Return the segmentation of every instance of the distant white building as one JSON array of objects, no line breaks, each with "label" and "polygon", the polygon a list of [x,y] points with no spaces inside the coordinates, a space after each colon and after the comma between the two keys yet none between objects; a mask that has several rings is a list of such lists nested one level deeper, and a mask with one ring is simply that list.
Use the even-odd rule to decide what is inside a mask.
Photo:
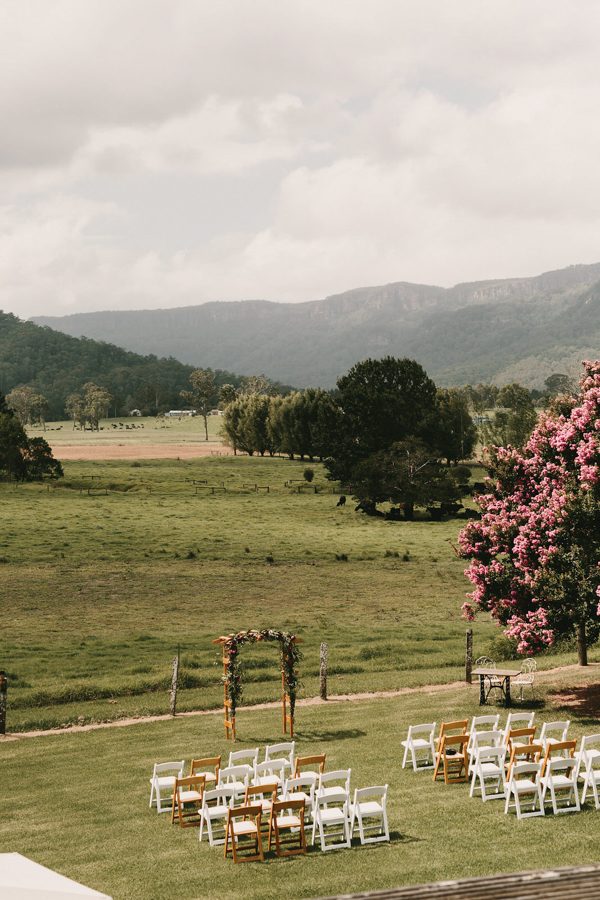
[{"label": "distant white building", "polygon": [[138,409],[134,409],[130,410],[129,415],[130,417],[134,416],[136,417],[140,417],[142,416],[142,412]]},{"label": "distant white building", "polygon": [[165,417],[191,417],[196,415],[196,409],[187,409],[185,410],[171,410],[165,413]]}]

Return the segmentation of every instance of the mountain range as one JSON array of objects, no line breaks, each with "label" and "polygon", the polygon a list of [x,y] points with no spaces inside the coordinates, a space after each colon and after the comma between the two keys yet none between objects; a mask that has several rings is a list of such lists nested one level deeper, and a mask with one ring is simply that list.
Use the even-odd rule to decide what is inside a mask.
[{"label": "mountain range", "polygon": [[293,304],[258,300],[204,303],[200,305],[168,309],[80,313],[59,317],[35,317],[33,321],[71,335],[110,342],[140,353],[171,357],[193,366],[232,370],[244,374],[263,373],[273,379],[295,385],[329,387],[356,362],[367,357],[406,356],[417,359],[440,386],[485,382],[503,384],[516,380],[529,387],[542,387],[545,378],[556,371],[579,376],[581,359],[600,356],[600,263],[591,265],[577,265],[531,277],[463,283],[450,288],[399,282],[382,286],[358,288],[320,300]]}]

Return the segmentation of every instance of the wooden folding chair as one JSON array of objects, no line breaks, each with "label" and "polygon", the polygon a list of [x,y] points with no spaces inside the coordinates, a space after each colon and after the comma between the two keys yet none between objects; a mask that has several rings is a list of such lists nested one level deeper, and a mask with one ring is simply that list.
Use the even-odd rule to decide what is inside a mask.
[{"label": "wooden folding chair", "polygon": [[436,753],[439,749],[443,738],[447,735],[458,735],[467,734],[468,719],[463,720],[459,720],[451,722],[442,722],[440,725],[440,731],[435,745],[436,747]]},{"label": "wooden folding chair", "polygon": [[550,759],[563,756],[569,758],[574,758],[577,744],[576,738],[571,740],[559,741],[546,744],[545,750],[543,754],[541,774],[543,778],[546,773],[547,766]]},{"label": "wooden folding chair", "polygon": [[215,757],[192,759],[190,769],[190,776],[197,775],[205,775],[207,785],[216,786],[219,780],[219,773],[222,757],[216,755]]},{"label": "wooden folding chair", "polygon": [[181,778],[176,778],[172,802],[172,815],[171,822],[174,823],[176,814],[181,827],[188,827],[199,826],[201,822],[200,812],[206,780],[204,775],[194,775]]},{"label": "wooden folding chair", "polygon": [[[261,826],[262,808],[260,804],[236,807],[229,809],[228,813],[224,851],[225,859],[228,855],[230,843],[234,863],[257,861],[264,861],[261,833]],[[249,855],[241,854],[239,850],[248,850],[248,845],[242,842],[244,838],[249,838],[250,849],[254,849],[255,852]]]},{"label": "wooden folding chair", "polygon": [[532,725],[532,726],[510,729],[508,731],[506,735],[507,753],[509,757],[514,746],[524,746],[532,743],[536,743],[535,739],[536,727]]},{"label": "wooden folding chair", "polygon": [[449,784],[468,782],[468,755],[467,748],[469,740],[469,734],[463,734],[451,735],[445,734],[441,738],[441,743],[436,758],[433,780],[437,780],[440,768],[443,768],[444,784]]},{"label": "wooden folding chair", "polygon": [[[277,799],[277,794],[279,785],[275,781],[270,783],[250,785],[246,787],[244,802],[245,806],[260,804],[263,813],[266,817],[270,816],[272,805]],[[268,828],[268,819],[264,819],[263,824]]]},{"label": "wooden folding chair", "polygon": [[507,781],[510,780],[514,765],[518,763],[527,762],[535,762],[539,761],[543,753],[543,746],[538,743],[532,743],[526,744],[514,743],[511,748],[507,770]]},{"label": "wooden folding chair", "polygon": [[[272,840],[275,839],[275,852],[278,857],[306,854],[305,819],[305,799],[288,799],[273,802],[269,822],[268,850],[271,850]],[[282,845],[281,832],[289,832],[289,841]],[[299,843],[297,847],[293,846],[297,836]]]},{"label": "wooden folding chair", "polygon": [[325,771],[326,754],[320,754],[322,755],[317,755],[301,757],[297,757],[295,761],[294,777],[298,777],[311,771],[308,767],[318,765],[318,771],[312,770],[313,773],[317,775]]}]

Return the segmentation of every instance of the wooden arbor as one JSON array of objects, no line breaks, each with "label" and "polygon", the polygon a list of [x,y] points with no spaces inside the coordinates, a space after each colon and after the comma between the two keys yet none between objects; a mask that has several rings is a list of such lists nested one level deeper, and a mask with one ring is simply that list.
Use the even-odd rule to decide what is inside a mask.
[{"label": "wooden arbor", "polygon": [[239,658],[239,650],[243,644],[261,641],[278,641],[280,646],[282,689],[282,718],[284,735],[289,731],[291,738],[294,733],[294,718],[298,679],[297,665],[302,655],[297,645],[302,641],[289,632],[267,629],[243,631],[218,638],[212,642],[222,645],[223,674],[222,679],[224,687],[224,723],[226,739],[236,740],[236,712],[242,694],[241,669]]}]

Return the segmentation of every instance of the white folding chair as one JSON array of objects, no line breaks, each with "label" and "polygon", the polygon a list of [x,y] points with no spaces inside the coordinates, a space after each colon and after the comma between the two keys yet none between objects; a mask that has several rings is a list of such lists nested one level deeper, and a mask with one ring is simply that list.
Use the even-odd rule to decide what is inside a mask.
[{"label": "white folding chair", "polygon": [[[521,762],[513,765],[506,789],[505,814],[514,806],[518,819],[540,816],[545,814],[540,775],[542,763],[538,762]],[[523,812],[521,803],[529,797],[530,812]],[[514,804],[510,801],[514,796]]]},{"label": "white folding chair", "polygon": [[509,731],[516,728],[529,728],[534,727],[535,711],[528,711],[530,712],[518,713],[508,713],[507,720],[503,732],[505,741],[507,739]]},{"label": "white folding chair", "polygon": [[235,751],[230,751],[228,765],[230,767],[245,764],[253,768],[258,760],[259,752],[259,748],[257,748]]},{"label": "white folding chair", "polygon": [[312,832],[312,843],[315,844],[318,831],[321,850],[326,851],[351,847],[350,834],[349,801],[348,794],[342,790],[325,796],[315,797],[315,807]]},{"label": "white folding chair", "polygon": [[[478,784],[482,802],[492,799],[505,799],[506,795],[505,769],[506,747],[500,746],[486,746],[480,747],[476,746],[473,758],[470,796],[474,797]],[[491,789],[487,787],[491,781]]]},{"label": "white folding chair", "polygon": [[225,767],[219,770],[219,779],[218,786],[225,785],[233,786],[235,793],[235,801],[243,797],[246,788],[250,782],[253,775],[253,768],[248,765],[238,765]]},{"label": "white folding chair", "polygon": [[[354,799],[350,806],[350,839],[354,834],[355,826],[358,826],[359,835],[361,844],[368,844],[390,840],[386,806],[388,785],[374,786],[355,790]],[[368,836],[364,833],[373,831],[376,833]]]},{"label": "white folding chair", "polygon": [[295,754],[295,741],[290,741],[266,746],[265,751],[265,762],[277,759],[283,759],[285,763],[285,767],[291,774],[294,770]]},{"label": "white folding chair", "polygon": [[521,666],[521,670],[517,677],[512,679],[511,683],[513,688],[518,687],[520,690],[519,698],[522,702],[524,698],[523,694],[525,687],[530,687],[533,696],[533,687],[535,675],[537,667],[536,661],[530,657],[524,660]]},{"label": "white folding chair", "polygon": [[563,720],[543,723],[539,740],[546,749],[548,744],[553,744],[566,741],[570,724],[570,720]]},{"label": "white folding chair", "polygon": [[478,731],[473,734],[470,749],[468,747],[469,757],[469,770],[472,771],[476,751],[491,748],[501,747],[505,746],[504,737],[502,732],[498,730],[490,730],[488,731]]},{"label": "white folding chair", "polygon": [[274,759],[255,764],[253,775],[253,784],[257,785],[276,782],[280,788],[284,785],[285,778],[286,760],[282,759]]},{"label": "white folding chair", "polygon": [[[225,843],[228,812],[234,802],[236,794],[235,789],[232,785],[223,785],[204,792],[202,805],[200,811],[200,819],[199,840],[202,841],[205,824],[208,835],[209,845],[214,846],[221,845]],[[221,822],[221,827],[217,829],[217,836],[215,836],[214,826]]]},{"label": "white folding chair", "polygon": [[[417,771],[418,768],[427,769],[434,768],[435,750],[434,737],[437,722],[409,726],[407,737],[401,744],[404,748],[404,752],[402,764],[402,768],[406,767],[409,754],[411,758],[413,770]],[[425,765],[419,765],[419,759],[418,754],[425,753]]]},{"label": "white folding chair", "polygon": [[320,773],[315,794],[316,798],[332,796],[337,794],[341,791],[344,791],[350,801],[350,789],[351,769],[335,770],[329,772]]},{"label": "white folding chair", "polygon": [[585,803],[588,790],[592,793],[596,810],[600,809],[600,802],[598,788],[600,784],[600,733],[584,736],[581,742],[581,747],[578,756],[578,776],[583,779],[583,786],[581,800],[581,804]]},{"label": "white folding chair", "polygon": [[497,731],[499,727],[499,714],[491,715],[476,716],[472,718],[468,731],[469,735],[469,741],[467,745],[467,752],[471,758],[473,754],[473,748],[477,734],[481,732],[486,732]]},{"label": "white folding chair", "polygon": [[[495,670],[497,667],[496,661],[488,657],[484,656],[476,659],[474,668],[482,668],[491,670]],[[501,679],[494,675],[487,676],[489,688],[488,694],[492,690],[500,690],[503,694],[503,683]]]},{"label": "white folding chair", "polygon": [[317,782],[317,775],[313,773],[309,773],[304,775],[292,778],[286,780],[283,792],[283,799],[304,799],[305,803],[305,815],[312,819],[314,808],[314,800]]},{"label": "white folding chair", "polygon": [[[576,771],[578,762],[573,758],[561,758],[547,759],[545,772],[542,778],[542,801],[546,803],[546,795],[549,790],[554,814],[580,811],[580,803],[578,794],[577,777]],[[566,804],[562,806],[558,804],[557,791]]]},{"label": "white folding chair", "polygon": [[183,772],[185,760],[170,762],[156,763],[153,769],[153,773],[150,779],[151,789],[149,807],[151,808],[155,803],[158,813],[167,812],[171,811],[173,795],[176,779],[183,777]]}]

